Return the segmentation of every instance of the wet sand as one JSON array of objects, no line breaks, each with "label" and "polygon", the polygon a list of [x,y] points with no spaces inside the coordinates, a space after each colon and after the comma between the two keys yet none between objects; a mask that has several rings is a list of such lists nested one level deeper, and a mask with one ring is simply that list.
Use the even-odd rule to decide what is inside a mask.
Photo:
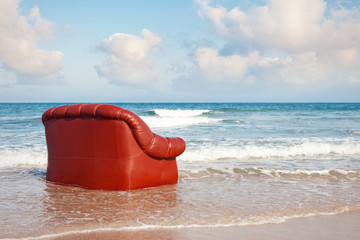
[{"label": "wet sand", "polygon": [[268,224],[247,226],[231,227],[197,228],[160,229],[121,231],[105,231],[89,232],[66,234],[61,236],[47,237],[45,239],[54,239],[58,240],[69,239],[147,239],[167,239],[180,240],[194,239],[198,240],[205,239],[247,239],[258,240],[262,239],[291,240],[301,240],[305,239],[309,240],[316,239],[316,240],[323,239],[331,240],[340,239],[355,240],[360,239],[360,211],[335,215],[300,218],[291,219],[279,224]]}]

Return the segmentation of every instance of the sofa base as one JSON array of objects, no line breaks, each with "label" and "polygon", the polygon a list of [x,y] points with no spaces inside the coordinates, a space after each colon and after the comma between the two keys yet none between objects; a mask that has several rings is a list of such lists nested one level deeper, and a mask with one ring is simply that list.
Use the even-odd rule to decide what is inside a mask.
[{"label": "sofa base", "polygon": [[129,126],[124,121],[93,118],[60,118],[48,120],[44,123],[48,150],[48,164],[46,180],[60,184],[78,186],[92,189],[115,190],[128,190],[177,183],[178,179],[177,163],[175,158],[167,159],[158,159],[151,157],[144,152],[138,145]]}]

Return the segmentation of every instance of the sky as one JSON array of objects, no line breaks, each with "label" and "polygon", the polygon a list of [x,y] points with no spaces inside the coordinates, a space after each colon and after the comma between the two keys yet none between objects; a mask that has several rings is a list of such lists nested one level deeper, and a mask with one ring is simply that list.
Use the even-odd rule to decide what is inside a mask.
[{"label": "sky", "polygon": [[360,102],[360,0],[184,0],[178,1],[156,0],[152,1],[142,0],[125,1],[121,0],[0,0],[0,102],[235,102]]}]

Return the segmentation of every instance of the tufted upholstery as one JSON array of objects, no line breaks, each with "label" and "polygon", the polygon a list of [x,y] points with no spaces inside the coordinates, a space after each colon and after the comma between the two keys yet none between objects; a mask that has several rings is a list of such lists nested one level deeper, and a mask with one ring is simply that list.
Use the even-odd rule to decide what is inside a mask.
[{"label": "tufted upholstery", "polygon": [[156,158],[173,158],[183,153],[185,149],[185,143],[183,139],[179,138],[165,138],[152,132],[145,122],[135,114],[127,110],[117,106],[106,104],[78,104],[74,105],[65,105],[58,107],[51,108],[44,112],[42,116],[42,121],[45,125],[46,121],[56,118],[68,118],[89,117],[124,121],[127,123],[134,134],[136,140],[143,151],[150,156]]},{"label": "tufted upholstery", "polygon": [[74,105],[65,105],[48,109],[42,114],[42,121],[44,125],[48,149],[48,165],[47,180],[65,185],[77,185],[89,188],[116,190],[126,190],[172,183],[177,183],[177,174],[176,157],[185,151],[185,141],[180,138],[166,138],[153,133],[143,120],[133,113],[117,106],[106,104],[76,104]]}]

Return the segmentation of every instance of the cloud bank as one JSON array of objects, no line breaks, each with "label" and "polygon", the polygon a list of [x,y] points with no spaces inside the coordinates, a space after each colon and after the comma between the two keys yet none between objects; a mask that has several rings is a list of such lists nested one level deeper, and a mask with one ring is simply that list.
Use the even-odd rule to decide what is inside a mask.
[{"label": "cloud bank", "polygon": [[99,75],[108,79],[113,84],[137,85],[151,82],[158,77],[153,69],[154,63],[149,57],[149,53],[158,49],[162,40],[159,36],[147,29],[143,29],[141,33],[143,37],[139,37],[134,35],[122,33],[116,33],[110,36],[98,45],[98,49],[106,54],[106,60],[102,63],[97,64],[95,68]]},{"label": "cloud bank", "polygon": [[359,11],[356,7],[346,8],[340,5],[335,9],[329,9],[323,0],[313,0],[309,1],[297,0],[269,0],[265,6],[256,6],[243,12],[239,6],[229,10],[220,5],[212,6],[209,0],[196,0],[199,7],[199,16],[207,21],[218,37],[226,41],[225,46],[218,50],[204,48],[198,49],[194,58],[199,70],[206,79],[213,81],[243,81],[249,75],[256,78],[264,78],[269,81],[280,81],[287,84],[304,85],[318,83],[329,80],[354,82],[353,79],[358,79],[360,75],[359,53],[360,47],[360,16]]},{"label": "cloud bank", "polygon": [[52,29],[53,24],[40,16],[39,8],[35,7],[30,10],[29,16],[20,16],[18,6],[19,0],[0,0],[0,60],[3,68],[14,73],[19,83],[30,84],[47,84],[57,82],[61,76],[62,63],[61,62],[63,54],[59,51],[47,51],[39,49],[37,46],[38,41],[52,39],[53,35]]}]

